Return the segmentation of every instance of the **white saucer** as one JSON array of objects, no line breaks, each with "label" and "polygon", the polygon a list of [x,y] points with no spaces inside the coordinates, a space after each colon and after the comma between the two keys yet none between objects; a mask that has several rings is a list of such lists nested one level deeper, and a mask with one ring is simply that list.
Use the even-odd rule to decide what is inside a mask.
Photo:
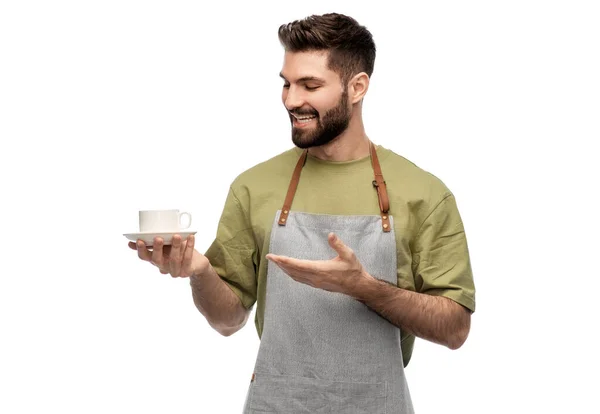
[{"label": "white saucer", "polygon": [[176,234],[180,235],[183,241],[190,235],[196,234],[196,231],[190,231],[186,229],[181,231],[173,232],[148,232],[128,233],[123,235],[131,241],[135,242],[140,239],[148,246],[153,246],[153,239],[156,237],[161,237],[164,241],[164,245],[170,245],[173,237]]}]

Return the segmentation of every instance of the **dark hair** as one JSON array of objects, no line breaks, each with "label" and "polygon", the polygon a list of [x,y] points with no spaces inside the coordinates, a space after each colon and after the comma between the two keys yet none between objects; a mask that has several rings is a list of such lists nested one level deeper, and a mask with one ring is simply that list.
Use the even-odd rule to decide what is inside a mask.
[{"label": "dark hair", "polygon": [[320,51],[329,51],[328,68],[339,74],[345,85],[356,73],[365,72],[370,78],[374,68],[376,49],[371,33],[363,26],[359,25],[357,21],[351,17],[335,13],[329,13],[322,15],[314,15],[280,26],[278,33],[280,41],[286,51],[293,52]]}]

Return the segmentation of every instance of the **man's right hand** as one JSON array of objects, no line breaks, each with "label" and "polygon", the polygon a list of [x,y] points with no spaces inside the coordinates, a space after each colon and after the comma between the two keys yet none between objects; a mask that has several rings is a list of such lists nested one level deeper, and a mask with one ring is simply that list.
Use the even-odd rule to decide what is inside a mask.
[{"label": "man's right hand", "polygon": [[195,239],[194,235],[188,236],[187,240],[183,241],[180,235],[174,235],[170,246],[165,246],[162,238],[158,237],[154,238],[153,245],[150,250],[142,240],[138,240],[137,243],[129,242],[129,247],[138,252],[138,257],[142,260],[147,261],[156,266],[162,274],[169,274],[173,277],[188,277],[201,275],[208,271],[210,264],[207,258],[194,249],[194,245]]}]

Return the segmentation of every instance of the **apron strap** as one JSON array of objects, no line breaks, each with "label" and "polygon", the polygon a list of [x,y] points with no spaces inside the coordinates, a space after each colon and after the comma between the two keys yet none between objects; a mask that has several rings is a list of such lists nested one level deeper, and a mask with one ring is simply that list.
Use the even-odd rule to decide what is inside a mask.
[{"label": "apron strap", "polygon": [[391,230],[390,225],[388,211],[389,213],[389,199],[386,186],[380,166],[374,143],[370,142],[370,152],[372,165],[374,172],[375,178],[372,182],[377,191],[379,202],[383,231],[388,232]]},{"label": "apron strap", "polygon": [[[374,144],[370,141],[370,155],[375,177],[373,184],[377,191],[379,202],[380,212],[382,219],[382,227],[384,232],[391,232],[388,211],[389,213],[389,198],[387,193],[386,184],[384,180],[377,155]],[[307,158],[308,150],[304,150],[298,161],[293,173],[278,223],[281,226],[285,226],[297,188],[299,181],[301,172]]]},{"label": "apron strap", "polygon": [[282,208],[281,213],[278,224],[282,226],[285,226],[297,187],[299,182],[301,171],[305,163],[307,158],[308,150],[304,150],[298,161],[294,171],[289,185],[287,194]]}]

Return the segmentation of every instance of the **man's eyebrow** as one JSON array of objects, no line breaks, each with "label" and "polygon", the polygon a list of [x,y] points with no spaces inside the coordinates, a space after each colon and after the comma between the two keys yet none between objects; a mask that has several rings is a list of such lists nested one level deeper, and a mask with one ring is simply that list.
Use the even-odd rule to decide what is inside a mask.
[{"label": "man's eyebrow", "polygon": [[[325,83],[325,80],[314,76],[305,76],[303,77],[298,79],[297,82],[303,82],[314,81],[322,83]],[[280,73],[279,76],[286,81],[288,80],[282,75],[284,74]]]}]

